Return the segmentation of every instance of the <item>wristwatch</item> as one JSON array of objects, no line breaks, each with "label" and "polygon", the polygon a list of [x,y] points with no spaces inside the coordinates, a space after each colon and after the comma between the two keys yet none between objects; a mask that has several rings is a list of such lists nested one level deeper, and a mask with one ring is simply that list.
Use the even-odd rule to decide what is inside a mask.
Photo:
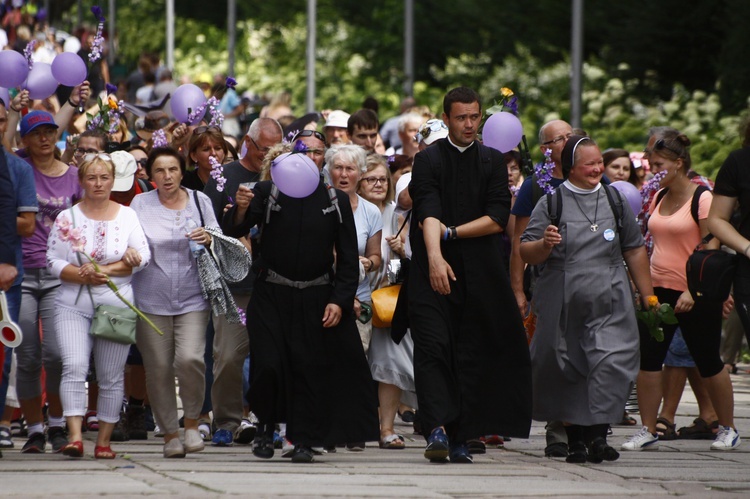
[{"label": "wristwatch", "polygon": [[451,226],[450,228],[449,226],[450,234],[450,239],[453,240],[458,239],[457,230],[455,226]]}]

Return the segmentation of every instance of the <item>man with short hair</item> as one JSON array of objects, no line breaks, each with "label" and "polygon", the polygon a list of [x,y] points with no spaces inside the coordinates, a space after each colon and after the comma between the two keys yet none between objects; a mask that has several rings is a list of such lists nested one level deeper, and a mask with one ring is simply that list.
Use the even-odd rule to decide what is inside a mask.
[{"label": "man with short hair", "polygon": [[398,133],[398,123],[401,116],[406,113],[417,104],[413,96],[408,96],[401,100],[399,111],[399,115],[387,119],[383,124],[380,130],[382,138],[387,147],[393,148],[395,150],[399,148],[402,144],[401,139]]},{"label": "man with short hair", "polygon": [[458,87],[445,95],[443,119],[449,128],[449,136],[416,155],[409,190],[414,203],[410,236],[413,254],[408,280],[409,322],[414,343],[414,367],[416,388],[423,427],[428,433],[425,457],[432,461],[473,462],[466,441],[479,435],[497,434],[528,438],[531,420],[531,374],[529,353],[523,326],[500,254],[502,242],[500,236],[509,217],[511,197],[502,153],[479,143],[476,138],[481,117],[480,97],[471,88]]},{"label": "man with short hair", "polygon": [[[303,130],[296,133],[293,137],[291,141],[295,148],[304,146],[304,149],[307,156],[315,163],[319,170],[322,170],[325,158],[326,147],[325,136],[319,132],[312,130]],[[299,146],[296,144],[302,144]]]},{"label": "man with short hair", "polygon": [[353,143],[362,147],[369,153],[373,152],[376,144],[379,124],[378,117],[375,112],[369,109],[361,109],[351,115],[348,121],[348,133]]},{"label": "man with short hair", "polygon": [[[223,315],[219,316],[213,315],[214,338],[213,343],[213,370],[214,380],[211,391],[211,395],[214,420],[217,429],[213,437],[213,444],[219,446],[230,446],[235,440],[239,443],[251,443],[256,430],[249,418],[243,418],[244,406],[243,379],[243,364],[249,353],[247,328],[241,324],[230,324]],[[244,157],[223,166],[223,175],[226,181],[222,191],[218,191],[216,180],[210,177],[203,191],[211,200],[217,220],[223,219],[225,207],[233,204],[241,185],[258,182],[263,160],[271,147],[282,141],[282,128],[276,120],[269,118],[259,118],[254,120],[243,140],[247,151]],[[237,283],[230,283],[229,287],[239,309],[246,310],[253,289],[254,275],[251,271],[246,278]],[[254,251],[257,245],[252,244]],[[249,238],[249,233],[243,236]]]},{"label": "man with short hair", "polygon": [[326,137],[326,143],[331,147],[339,145],[345,145],[351,142],[348,130],[348,121],[351,115],[341,110],[334,110],[329,113],[325,124],[323,130]]},{"label": "man with short hair", "polygon": [[389,156],[393,154],[401,154],[409,156],[413,158],[419,150],[419,145],[417,140],[417,136],[421,125],[426,121],[423,116],[417,113],[407,113],[400,116],[398,122],[398,133],[402,146],[398,148],[390,147],[384,155]]}]

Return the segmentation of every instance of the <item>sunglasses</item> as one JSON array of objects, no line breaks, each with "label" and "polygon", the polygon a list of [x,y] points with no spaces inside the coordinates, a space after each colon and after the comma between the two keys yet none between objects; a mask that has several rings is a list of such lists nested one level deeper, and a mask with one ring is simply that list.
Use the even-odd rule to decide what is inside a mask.
[{"label": "sunglasses", "polygon": [[441,120],[433,119],[427,121],[424,126],[419,132],[417,137],[414,138],[418,141],[418,137],[421,136],[422,140],[426,139],[433,133],[439,132],[442,130],[448,130],[447,125]]},{"label": "sunglasses", "polygon": [[196,127],[193,131],[193,135],[199,135],[213,129],[221,133],[221,129],[219,127],[213,126],[198,126],[200,127]]},{"label": "sunglasses", "polygon": [[148,158],[143,158],[136,160],[136,162],[141,168],[145,168],[147,164],[148,160]]},{"label": "sunglasses", "polygon": [[682,153],[668,146],[665,140],[666,139],[659,139],[655,142],[654,147],[654,151],[657,151],[665,149],[675,154],[679,157],[682,157]]},{"label": "sunglasses", "polygon": [[292,143],[299,139],[306,137],[310,137],[311,136],[316,138],[326,144],[326,140],[325,136],[321,133],[315,130],[310,130],[307,129],[300,131],[295,134],[292,139]]},{"label": "sunglasses", "polygon": [[95,159],[101,159],[105,161],[111,162],[111,158],[109,154],[103,153],[89,153],[84,156],[83,157],[84,162],[87,162],[92,161]]}]

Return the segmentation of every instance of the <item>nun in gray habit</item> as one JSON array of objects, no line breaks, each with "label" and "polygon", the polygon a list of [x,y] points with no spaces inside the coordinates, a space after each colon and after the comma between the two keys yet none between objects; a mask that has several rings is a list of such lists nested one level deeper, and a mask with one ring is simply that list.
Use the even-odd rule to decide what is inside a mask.
[{"label": "nun in gray habit", "polygon": [[573,135],[569,138],[562,152],[562,165],[565,182],[550,196],[542,197],[536,206],[521,240],[521,256],[528,263],[542,267],[535,289],[534,308],[537,318],[536,332],[530,345],[533,391],[533,419],[543,421],[564,421],[570,447],[567,462],[598,462],[617,459],[620,454],[606,442],[607,426],[621,419],[624,406],[639,369],[639,338],[632,291],[623,258],[627,265],[633,280],[644,299],[653,294],[648,260],[641,233],[630,207],[617,190],[600,182],[604,168],[601,151],[591,138]]}]

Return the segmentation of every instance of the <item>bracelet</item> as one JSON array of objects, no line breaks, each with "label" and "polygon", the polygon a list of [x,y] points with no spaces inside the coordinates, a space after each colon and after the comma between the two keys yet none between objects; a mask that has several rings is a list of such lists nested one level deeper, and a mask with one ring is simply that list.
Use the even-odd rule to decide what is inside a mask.
[{"label": "bracelet", "polygon": [[71,99],[70,100],[70,96],[67,101],[71,106],[75,108],[78,107],[79,104],[73,103]]},{"label": "bracelet", "polygon": [[744,249],[743,254],[743,255],[747,257],[747,253],[750,248],[750,244]]},{"label": "bracelet", "polygon": [[442,238],[444,241],[449,239],[450,234],[450,229],[448,228],[446,228]]},{"label": "bracelet", "polygon": [[455,226],[452,226],[449,228],[450,232],[450,239],[454,240],[459,238],[458,237],[457,230]]},{"label": "bracelet", "polygon": [[22,110],[14,108],[12,105],[12,103],[10,103],[9,106],[10,109],[15,112],[20,114]]}]

